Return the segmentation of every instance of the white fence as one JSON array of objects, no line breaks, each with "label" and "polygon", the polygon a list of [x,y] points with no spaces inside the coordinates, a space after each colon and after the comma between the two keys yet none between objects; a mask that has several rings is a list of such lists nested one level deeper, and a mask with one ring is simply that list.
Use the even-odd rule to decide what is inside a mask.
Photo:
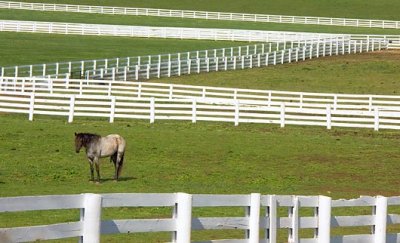
[{"label": "white fence", "polygon": [[296,108],[317,109],[324,109],[329,105],[334,110],[372,111],[376,108],[387,111],[400,111],[400,96],[390,95],[346,94],[315,93],[309,92],[295,92],[271,90],[263,90],[231,88],[174,84],[143,82],[100,80],[64,79],[40,78],[23,78],[5,77],[0,79],[0,91],[9,92],[43,94],[55,94],[86,95],[146,98],[156,98],[173,100],[180,99],[196,99],[215,103],[234,102],[238,101],[241,105],[266,105],[269,107],[279,107],[284,103],[286,107]]},{"label": "white fence", "polygon": [[29,120],[33,120],[34,115],[64,116],[68,118],[68,122],[72,122],[75,117],[103,117],[114,123],[114,118],[131,119],[148,119],[152,124],[157,120],[184,120],[193,122],[206,121],[233,122],[236,126],[240,123],[258,123],[277,124],[281,127],[288,125],[300,125],[323,126],[329,129],[333,127],[350,127],[380,129],[400,129],[400,110],[382,110],[374,106],[372,110],[336,109],[330,103],[324,106],[320,103],[318,108],[293,107],[282,101],[279,106],[268,104],[243,104],[238,100],[214,100],[191,98],[193,99],[170,99],[142,98],[119,96],[44,94],[13,92],[0,92],[0,112],[28,114]]},{"label": "white fence", "polygon": [[[216,49],[192,51],[168,54],[151,55],[132,57],[126,57],[90,60],[51,63],[47,64],[19,65],[20,66],[0,67],[0,76],[11,76],[20,77],[29,76],[27,77],[40,76],[44,77],[49,76],[55,77],[66,76],[78,78],[84,77],[85,73],[89,70],[103,70],[111,72],[113,67],[117,70],[121,67],[134,68],[135,66],[150,65],[160,65],[167,62],[176,62],[182,60],[193,60],[211,58],[228,58],[261,54],[286,49],[300,48],[302,46],[311,44],[315,41],[297,41],[254,44],[250,45]],[[369,50],[378,48],[387,49],[387,41],[381,41],[381,39],[370,39],[368,42],[370,43]],[[331,41],[340,42],[344,40],[339,37]]]},{"label": "white fence", "polygon": [[[79,221],[48,225],[0,228],[0,242],[20,242],[78,237],[85,243],[93,243],[100,242],[101,235],[108,234],[147,232],[172,232],[172,242],[185,243],[191,242],[191,231],[232,229],[245,231],[245,239],[220,239],[208,240],[204,242],[227,242],[274,243],[286,236],[289,243],[324,243],[328,242],[337,243],[361,242],[366,243],[400,242],[400,232],[387,233],[387,227],[391,225],[400,224],[400,214],[390,212],[393,206],[400,206],[400,197],[361,197],[357,199],[346,200],[342,199],[334,200],[325,196],[296,196],[262,195],[255,193],[248,195],[223,195],[170,193],[156,194],[117,193],[113,194],[91,194],[69,195],[36,196],[0,198],[0,212],[13,212],[39,210],[80,209],[81,213]],[[101,209],[110,207],[154,207],[171,208],[172,216],[142,219],[138,219],[133,214],[132,217],[137,219],[101,220]],[[194,216],[191,211],[195,208],[212,208],[217,206],[220,211],[229,208],[243,208],[243,217],[208,217]],[[331,229],[356,226],[370,228],[371,233],[362,234],[336,235],[331,234]],[[356,215],[345,208],[357,209],[367,207],[371,209],[372,214]],[[308,238],[301,237],[300,232],[304,229],[314,229],[314,235]],[[335,215],[332,209],[340,209],[345,210],[346,214]],[[312,209],[314,213],[307,215],[302,209]],[[287,234],[278,229],[288,229]],[[283,209],[288,213],[282,216]],[[265,236],[261,237],[263,231]]]},{"label": "white fence", "polygon": [[300,61],[322,56],[329,56],[343,54],[358,53],[379,50],[387,48],[387,42],[380,39],[371,39],[355,41],[336,38],[335,40],[331,39],[316,41],[302,41],[278,43],[270,43],[201,51],[162,55],[95,60],[61,63],[7,67],[0,68],[0,77],[5,76],[21,77],[26,76],[30,77],[34,76],[45,77],[70,77],[121,80],[134,80],[178,76],[187,74],[216,71],[232,70],[267,66]]},{"label": "white fence", "polygon": [[120,66],[115,68],[90,70],[85,71],[85,78],[91,79],[134,80],[156,78],[164,77],[179,76],[186,74],[198,73],[216,71],[221,71],[242,69],[260,67],[302,61],[309,59],[325,56],[329,56],[343,54],[358,53],[379,50],[383,48],[387,49],[387,43],[383,43],[373,40],[372,42],[364,41],[356,41],[346,40],[340,41],[329,39],[331,40],[312,42],[307,45],[301,45],[298,47],[276,51],[253,54],[243,54],[239,56],[209,57],[204,58],[188,59],[181,57],[173,61],[160,61],[157,63],[136,65],[131,67],[127,66]]},{"label": "white fence", "polygon": [[390,20],[377,20],[340,18],[320,17],[298,16],[272,15],[264,14],[233,13],[183,10],[158,9],[148,8],[117,7],[105,6],[96,6],[80,5],[62,4],[40,3],[28,3],[20,2],[0,1],[0,8],[33,10],[44,11],[55,11],[72,12],[91,13],[102,14],[125,15],[149,16],[166,17],[188,18],[199,19],[224,20],[259,22],[286,23],[295,24],[332,25],[337,26],[363,27],[376,28],[387,28],[400,29],[400,21]]},{"label": "white fence", "polygon": [[68,23],[56,22],[21,21],[6,20],[0,20],[0,31],[39,33],[66,34],[81,35],[112,36],[138,37],[149,38],[163,38],[192,39],[236,41],[261,42],[279,42],[305,40],[317,40],[321,39],[341,37],[350,35],[336,34],[330,34],[299,32],[286,32],[272,31],[250,30],[199,28],[160,27],[142,26],[115,25],[97,24]]}]

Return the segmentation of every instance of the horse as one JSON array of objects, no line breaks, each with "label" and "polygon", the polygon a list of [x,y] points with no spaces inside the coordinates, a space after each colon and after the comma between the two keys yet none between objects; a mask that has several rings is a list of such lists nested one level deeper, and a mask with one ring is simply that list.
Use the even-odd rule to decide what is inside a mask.
[{"label": "horse", "polygon": [[103,137],[99,135],[95,134],[87,133],[75,133],[75,147],[76,153],[79,153],[81,148],[84,147],[86,150],[86,155],[90,165],[91,177],[91,181],[94,181],[94,165],[97,173],[97,183],[101,182],[100,181],[100,173],[99,168],[100,158],[106,157],[110,156],[110,162],[113,162],[115,169],[114,180],[117,182],[120,176],[124,160],[125,149],[126,145],[125,139],[121,136],[117,134],[111,134],[107,136]]}]

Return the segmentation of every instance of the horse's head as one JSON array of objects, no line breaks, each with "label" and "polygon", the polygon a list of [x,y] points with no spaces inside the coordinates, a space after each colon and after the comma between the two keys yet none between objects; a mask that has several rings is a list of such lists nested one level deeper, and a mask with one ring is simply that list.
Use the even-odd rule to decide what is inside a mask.
[{"label": "horse's head", "polygon": [[80,153],[79,152],[83,145],[83,141],[82,137],[80,133],[75,133],[75,147],[76,153]]}]

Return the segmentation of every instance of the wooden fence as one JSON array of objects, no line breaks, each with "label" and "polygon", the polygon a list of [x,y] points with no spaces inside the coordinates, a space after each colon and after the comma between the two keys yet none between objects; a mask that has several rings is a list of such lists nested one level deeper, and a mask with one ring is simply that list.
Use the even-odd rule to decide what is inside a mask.
[{"label": "wooden fence", "polygon": [[141,98],[121,96],[42,94],[14,92],[0,92],[0,112],[28,114],[29,120],[33,120],[34,115],[64,116],[68,118],[68,122],[72,122],[75,117],[101,117],[113,122],[116,118],[127,119],[146,119],[153,123],[157,120],[184,120],[193,122],[206,121],[233,122],[236,126],[240,123],[258,123],[277,124],[281,127],[288,125],[300,125],[323,126],[329,129],[333,127],[346,127],[369,128],[376,130],[383,129],[400,129],[400,112],[396,109],[385,110],[374,107],[370,110],[336,109],[330,104],[325,105],[319,104],[320,108],[292,107],[283,101],[279,107],[267,104],[242,104],[237,100],[229,100],[187,99],[171,99]]},{"label": "wooden fence", "polygon": [[231,88],[217,87],[143,82],[100,80],[64,79],[42,78],[24,78],[4,77],[0,79],[0,91],[4,92],[33,94],[55,94],[109,96],[139,98],[153,98],[173,100],[180,99],[193,99],[210,102],[211,103],[238,102],[243,105],[256,105],[272,107],[279,107],[284,103],[286,107],[304,109],[324,109],[329,105],[334,110],[372,111],[376,108],[382,111],[400,111],[400,96],[392,95],[345,94],[301,92]]},{"label": "wooden fence", "polygon": [[259,67],[295,62],[318,57],[364,52],[387,49],[387,42],[380,39],[354,40],[346,40],[339,38],[333,39],[314,41],[302,41],[278,43],[267,43],[237,47],[162,55],[150,56],[81,61],[77,62],[58,63],[37,65],[30,65],[1,68],[1,76],[12,76],[16,77],[25,76],[31,77],[33,76],[58,78],[63,77],[70,77],[91,79],[134,80],[178,76],[187,74],[216,71],[231,70]]},{"label": "wooden fence", "polygon": [[[39,210],[80,209],[80,218],[77,214],[78,221],[48,225],[0,228],[0,242],[21,242],[76,237],[85,243],[93,243],[100,242],[101,235],[110,234],[146,232],[173,232],[171,241],[179,243],[187,243],[191,241],[191,231],[232,229],[244,231],[244,239],[212,239],[204,242],[227,242],[274,243],[286,236],[289,243],[324,243],[328,242],[337,243],[363,242],[368,243],[399,242],[400,238],[399,232],[387,233],[387,228],[392,225],[400,224],[400,216],[396,207],[400,206],[400,197],[366,196],[355,199],[346,200],[342,199],[334,200],[325,196],[302,196],[262,195],[255,193],[248,195],[225,195],[170,193],[153,194],[137,193],[114,193],[110,194],[94,194],[6,197],[0,198],[0,213]],[[144,219],[139,219],[132,214],[132,219],[119,219],[101,220],[102,207],[153,207],[170,208],[173,215],[157,216]],[[220,211],[231,207],[243,210],[243,217],[210,217],[194,216],[192,212],[193,208],[212,208],[217,206]],[[356,227],[370,228],[370,233],[361,234],[351,233],[347,235],[331,234],[331,228]],[[370,208],[373,214],[356,215],[345,208]],[[310,229],[314,231],[314,235],[308,238],[300,235],[303,229]],[[342,209],[341,215],[335,215],[334,210]],[[313,213],[307,215],[303,209],[307,209]],[[282,216],[283,209],[288,213]],[[278,229],[287,229],[286,233]]]},{"label": "wooden fence", "polygon": [[0,31],[24,32],[33,33],[41,33],[75,35],[115,36],[151,38],[164,38],[185,39],[208,40],[242,41],[253,42],[280,42],[304,40],[315,40],[348,36],[343,34],[328,34],[318,33],[296,32],[285,32],[273,31],[251,30],[227,29],[197,28],[163,27],[141,26],[118,25],[98,24],[67,23],[57,22],[20,21],[8,20],[0,20]]},{"label": "wooden fence", "polygon": [[356,41],[346,40],[340,41],[329,39],[329,40],[312,42],[307,45],[301,45],[298,47],[276,51],[253,54],[244,54],[240,56],[210,57],[206,58],[186,59],[179,56],[177,60],[171,61],[159,61],[158,63],[137,65],[131,67],[125,66],[121,66],[113,68],[104,69],[88,70],[84,73],[86,78],[91,79],[134,80],[178,76],[186,74],[198,73],[216,71],[221,71],[242,69],[260,67],[302,61],[309,59],[325,56],[329,56],[343,54],[358,53],[379,50],[388,46],[380,41],[371,40],[373,42],[363,41]]},{"label": "wooden fence", "polygon": [[187,10],[156,9],[150,8],[115,7],[109,6],[97,6],[79,5],[63,4],[41,3],[31,3],[4,1],[0,1],[0,8],[33,10],[44,11],[56,11],[69,12],[92,13],[101,14],[124,15],[149,16],[166,17],[187,18],[198,19],[221,20],[260,22],[299,24],[325,25],[359,27],[378,28],[387,28],[400,29],[400,21],[392,20],[373,20],[365,19],[343,18],[320,17],[300,16],[273,15],[265,14],[232,13],[222,12],[197,11]]},{"label": "wooden fence", "polygon": [[[85,73],[92,70],[112,70],[113,67],[117,70],[121,67],[131,68],[136,66],[149,65],[160,65],[167,62],[176,62],[180,60],[192,60],[212,58],[229,58],[262,54],[288,49],[299,48],[305,45],[313,44],[314,40],[299,40],[297,41],[253,44],[249,45],[239,46],[224,48],[205,50],[201,50],[185,52],[165,54],[130,57],[110,58],[105,59],[87,60],[42,64],[24,65],[5,67],[0,67],[0,76],[30,77],[37,76],[42,76],[63,77],[68,76],[78,78],[84,77]],[[387,48],[387,42],[379,39],[369,39],[370,51],[374,48],[383,49]],[[342,42],[342,38],[337,37],[333,42]]]}]

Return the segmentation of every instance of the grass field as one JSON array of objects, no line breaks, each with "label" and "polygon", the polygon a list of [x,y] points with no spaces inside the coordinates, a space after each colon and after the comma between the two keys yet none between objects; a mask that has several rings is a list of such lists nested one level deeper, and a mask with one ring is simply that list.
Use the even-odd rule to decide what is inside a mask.
[{"label": "grass field", "polygon": [[248,44],[241,42],[215,41],[164,39],[131,38],[129,37],[110,37],[62,35],[37,34],[27,33],[0,32],[0,53],[2,57],[0,60],[0,66],[9,66],[48,63],[52,63],[62,61],[74,61],[133,56],[164,54],[209,49],[221,48],[225,47],[245,45]]},{"label": "grass field", "polygon": [[[237,127],[229,123],[200,122],[196,124],[188,122],[157,121],[152,125],[149,121],[117,119],[112,125],[105,119],[76,119],[69,125],[66,117],[35,116],[34,122],[29,122],[26,115],[0,114],[0,196],[122,192],[177,192],[227,194],[259,192],[265,194],[327,195],[336,198],[353,198],[362,195],[380,195],[389,196],[400,195],[398,176],[400,156],[398,152],[400,131],[334,128],[330,130],[314,127],[289,126],[283,129],[275,125],[241,124]],[[158,82],[263,89],[341,93],[386,94],[397,95],[400,89],[400,52],[385,51],[373,53],[329,57],[272,67],[213,73],[154,80]],[[0,66],[43,63],[62,61],[168,53],[243,45],[243,43],[206,41],[174,40],[81,36],[73,36],[0,32]],[[329,1],[269,1],[253,0],[249,1],[227,0],[218,1],[204,0],[200,1],[174,0],[169,1],[137,0],[101,1],[83,0],[79,4],[109,5],[211,10],[321,16],[356,17],[396,19],[400,1],[353,1],[349,7],[346,0],[336,1],[333,7]],[[112,182],[113,167],[106,159],[102,161],[101,170],[103,180],[100,186],[89,182],[89,167],[83,152],[79,154],[74,153],[73,132],[93,132],[101,134],[119,133],[125,137],[128,143],[125,165],[121,182]],[[5,227],[74,221],[80,219],[77,210],[62,210],[56,212],[0,213],[0,228]],[[120,208],[104,210],[103,219],[135,217],[163,217],[171,214],[171,208],[132,209]],[[170,234],[164,233],[102,236],[103,242],[164,242],[170,240]],[[101,17],[92,14],[89,21],[103,19],[109,23],[120,22],[174,25],[180,20],[169,19],[157,20],[150,18]],[[283,25],[267,25],[212,22],[195,20],[184,23],[193,26],[239,26],[236,28],[279,28]],[[236,237],[243,238],[243,231],[194,232],[194,240]],[[34,12],[29,18],[26,12],[21,15],[25,18],[69,19],[62,14],[41,14]],[[222,215],[226,212],[217,210],[194,212],[198,214]],[[14,12],[0,11],[0,18],[14,18]],[[320,31],[316,26],[300,27],[307,31]],[[233,209],[227,212],[241,216],[243,212]],[[76,22],[80,22],[84,15],[73,15]],[[75,238],[59,242],[76,242]],[[340,234],[348,231],[340,230],[333,233]],[[77,3],[66,0],[62,3]]]},{"label": "grass field", "polygon": [[[148,121],[128,120],[117,120],[114,124],[110,124],[105,120],[77,119],[71,124],[66,124],[66,118],[60,118],[37,116],[33,122],[28,121],[26,116],[2,114],[0,120],[2,125],[0,153],[3,157],[0,161],[0,196],[38,195],[55,194],[125,192],[175,192],[229,194],[258,192],[266,194],[277,194],[326,195],[335,198],[353,198],[362,195],[381,195],[390,196],[399,194],[398,170],[400,170],[398,149],[400,132],[394,131],[375,131],[364,129],[337,129],[327,130],[323,128],[290,126],[282,129],[277,126],[247,124],[236,127],[232,124],[222,123],[157,122],[151,126]],[[89,168],[84,153],[76,154],[73,145],[73,132],[96,132],[104,135],[117,132],[124,136],[128,142],[125,165],[121,181],[117,183],[112,181],[113,167],[106,159],[102,161],[101,172],[103,180],[100,186],[89,182]],[[78,211],[60,211],[0,214],[0,228],[4,227],[65,222],[78,219]],[[141,209],[120,208],[111,210],[105,210],[103,218],[146,217],[163,217],[170,214],[171,210],[167,208]],[[168,240],[169,234],[144,234],[131,236],[125,235],[104,237],[105,242],[155,242]],[[241,237],[242,232],[238,231],[229,232],[199,234],[196,238],[213,237]],[[242,210],[224,210],[218,209],[214,214],[228,213],[236,215]],[[212,214],[209,209],[201,213]],[[28,223],[26,217],[32,218]]]},{"label": "grass field", "polygon": [[[87,192],[171,192],[182,191],[190,193],[245,193],[258,192],[272,194],[329,194],[335,197],[354,197],[363,194],[373,195],[377,194],[394,195],[398,193],[397,171],[400,166],[397,162],[398,137],[400,133],[391,131],[373,132],[372,130],[334,129],[330,131],[323,128],[309,127],[288,127],[282,130],[278,126],[254,125],[241,125],[236,127],[229,123],[204,123],[192,124],[188,122],[160,122],[150,125],[148,121],[122,120],[110,125],[106,120],[79,119],[68,125],[65,118],[53,118],[37,116],[34,122],[29,122],[26,116],[1,115],[3,131],[1,135],[2,144],[0,151],[2,155],[0,187],[8,190],[0,190],[0,196],[6,196],[48,194],[63,194]],[[101,134],[119,133],[125,137],[128,142],[126,161],[122,181],[118,183],[111,181],[113,167],[106,158],[101,168],[104,181],[100,186],[88,183],[89,169],[84,153],[75,154],[72,135],[76,132],[97,132]],[[355,178],[362,183],[351,188],[347,187]]]}]

